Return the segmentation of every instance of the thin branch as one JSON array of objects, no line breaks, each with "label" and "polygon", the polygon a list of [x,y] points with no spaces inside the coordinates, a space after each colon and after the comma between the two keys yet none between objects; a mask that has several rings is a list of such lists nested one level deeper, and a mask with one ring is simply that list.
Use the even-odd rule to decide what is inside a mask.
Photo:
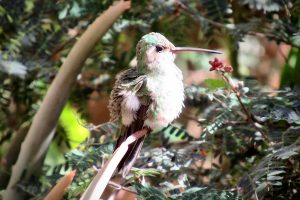
[{"label": "thin branch", "polygon": [[[179,0],[176,1],[176,2],[182,9],[184,11],[188,14],[193,16],[194,18],[198,18],[198,20],[208,22],[206,23],[210,24],[215,27],[231,31],[236,31],[234,30],[238,29],[233,26],[227,26],[232,24],[224,24],[210,19],[204,16],[193,10],[190,6],[186,5],[182,2]],[[265,32],[266,33],[258,32],[257,32],[253,30],[249,30],[245,32],[245,35],[250,35],[257,36],[261,38],[269,38],[274,37],[274,34]],[[282,38],[281,37],[281,42],[283,42],[290,45],[295,47],[300,48],[300,46],[294,43],[294,44],[289,41]],[[290,15],[288,8],[288,7],[285,6],[287,14]],[[272,22],[271,20],[268,22]],[[236,25],[238,24],[234,24],[232,25]]]},{"label": "thin branch", "polygon": [[203,20],[216,27],[223,28],[231,30],[235,29],[230,27],[224,25],[224,24],[211,20],[203,16],[198,14],[199,13],[193,12],[193,10],[187,5],[186,5],[179,0],[177,0],[176,3],[178,3],[185,12],[189,14],[194,16],[195,17]]},{"label": "thin branch", "polygon": [[245,106],[241,99],[239,90],[233,86],[227,76],[222,72],[220,72],[221,75],[225,82],[229,85],[231,89],[235,94],[240,104],[243,111],[246,115],[247,117],[247,121],[251,123],[258,132],[260,132],[266,142],[270,143],[270,141],[268,137],[267,137],[265,132],[258,127],[254,120],[252,116],[254,116],[250,112]]},{"label": "thin branch", "polygon": [[25,198],[17,189],[15,186],[19,181],[26,168],[31,171],[35,164],[32,160],[40,150],[42,144],[44,144],[45,140],[49,136],[56,125],[61,112],[70,94],[72,87],[76,81],[77,76],[80,72],[85,62],[93,48],[102,37],[109,29],[122,13],[131,7],[131,1],[126,1],[122,0],[109,8],[94,21],[83,34],[71,50],[54,80],[50,86],[44,99],[38,111],[35,115],[32,124],[26,137],[22,144],[20,153],[17,161],[12,170],[12,174],[3,198],[9,200],[13,199],[16,200]]},{"label": "thin branch", "polygon": [[181,115],[187,119],[195,121],[200,124],[205,124],[205,121],[207,120],[203,119],[202,120],[190,115],[185,113],[181,113]]},{"label": "thin branch", "polygon": [[109,181],[109,186],[110,186],[116,189],[117,190],[124,190],[131,193],[136,194],[137,194],[135,191],[131,190],[130,189],[119,184],[112,181]]},{"label": "thin branch", "polygon": [[66,189],[69,187],[73,180],[73,179],[76,174],[76,170],[73,170],[60,179],[50,191],[47,195],[44,200],[49,200],[62,199],[64,194],[65,194]]},{"label": "thin branch", "polygon": [[66,41],[64,42],[54,49],[49,57],[52,59],[54,59],[55,55],[57,54],[65,48],[66,46],[75,41],[76,37],[80,34],[78,33],[75,34],[75,35],[70,38]]}]

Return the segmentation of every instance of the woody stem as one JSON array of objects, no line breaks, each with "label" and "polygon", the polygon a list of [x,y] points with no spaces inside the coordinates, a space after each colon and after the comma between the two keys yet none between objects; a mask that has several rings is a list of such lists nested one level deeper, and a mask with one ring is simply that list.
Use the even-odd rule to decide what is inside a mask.
[{"label": "woody stem", "polygon": [[260,132],[265,141],[268,143],[270,142],[269,138],[267,137],[265,132],[260,128],[258,126],[253,119],[252,115],[248,109],[245,106],[241,99],[239,90],[233,86],[232,85],[229,80],[229,79],[225,74],[221,72],[221,75],[225,82],[229,85],[231,89],[235,94],[240,104],[243,111],[246,115],[247,117],[247,121],[249,121],[254,127],[258,132]]}]

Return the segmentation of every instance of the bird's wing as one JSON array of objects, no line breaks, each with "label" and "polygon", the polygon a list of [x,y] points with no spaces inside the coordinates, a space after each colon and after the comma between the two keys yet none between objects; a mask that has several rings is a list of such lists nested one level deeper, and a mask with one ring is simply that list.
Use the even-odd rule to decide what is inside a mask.
[{"label": "bird's wing", "polygon": [[141,100],[141,104],[144,105],[149,105],[149,102],[147,102],[148,96],[147,98],[146,85],[146,76],[139,73],[137,69],[135,68],[131,68],[119,74],[118,76],[110,97],[109,107],[111,119],[111,121],[121,120],[121,105],[124,99],[124,94],[127,92],[132,92]]},{"label": "bird's wing", "polygon": [[[146,85],[146,76],[139,73],[136,68],[132,68],[127,70],[119,75],[116,82],[111,95],[110,105],[109,106],[111,114],[111,119],[121,121],[121,109],[122,103],[125,97],[123,96],[128,92],[132,92],[139,99],[140,105],[138,109],[135,114],[135,118],[129,126],[120,125],[120,135],[117,141],[115,148],[116,149],[132,134],[142,129],[147,115],[148,108],[151,102],[151,99],[147,90]],[[123,158],[118,166],[118,170],[123,169],[123,176],[127,175],[140,151],[145,137],[142,137],[130,145],[128,151]]]}]

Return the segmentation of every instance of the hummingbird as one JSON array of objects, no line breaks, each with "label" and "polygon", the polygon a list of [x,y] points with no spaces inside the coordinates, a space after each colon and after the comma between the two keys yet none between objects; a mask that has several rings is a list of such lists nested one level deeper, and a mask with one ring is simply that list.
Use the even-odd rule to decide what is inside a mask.
[{"label": "hummingbird", "polygon": [[211,50],[198,48],[184,47],[175,47],[166,37],[159,33],[152,32],[143,36],[137,44],[136,49],[137,65],[120,73],[117,77],[110,98],[109,106],[111,121],[118,121],[120,124],[118,133],[120,134],[115,146],[115,150],[132,134],[144,128],[147,128],[147,134],[133,143],[129,145],[127,152],[117,167],[118,171],[122,170],[122,176],[126,177],[134,163],[141,149],[146,136],[153,130],[164,128],[179,116],[184,106],[184,93],[183,76],[181,70],[176,66],[175,62],[176,53],[189,51],[194,52],[203,52],[220,54],[222,52]]}]

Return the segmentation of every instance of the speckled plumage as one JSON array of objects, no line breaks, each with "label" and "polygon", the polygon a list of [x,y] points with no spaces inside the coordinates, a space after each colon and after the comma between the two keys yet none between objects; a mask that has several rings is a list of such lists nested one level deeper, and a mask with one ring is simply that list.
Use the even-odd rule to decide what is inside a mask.
[{"label": "speckled plumage", "polygon": [[[120,120],[121,122],[125,115],[133,115],[133,119],[134,121],[136,109],[130,107],[130,102],[123,102],[127,99],[128,95],[137,97],[141,105],[149,106],[147,114],[151,121],[162,119],[163,117],[158,114],[165,115],[171,114],[173,116],[168,116],[165,124],[161,124],[161,126],[150,126],[151,129],[160,128],[165,126],[176,118],[179,114],[183,105],[183,91],[182,76],[181,72],[174,63],[175,56],[170,53],[160,56],[159,59],[147,63],[146,55],[148,50],[158,44],[167,48],[171,48],[175,46],[165,38],[165,37],[158,33],[151,33],[144,36],[137,45],[137,53],[138,65],[119,74],[111,95],[110,103],[109,107],[111,115],[111,120]],[[174,106],[178,108],[167,108],[170,106],[163,106],[159,104],[167,102],[172,107],[172,101],[178,101]],[[123,121],[123,125],[127,126],[131,123],[127,123]],[[165,108],[168,112],[161,110]],[[148,120],[148,121],[150,125],[150,120]]]},{"label": "speckled plumage", "polygon": [[[136,48],[137,52],[137,66],[129,69],[119,74],[112,92],[109,107],[111,115],[111,120],[121,122],[121,135],[117,142],[116,148],[131,134],[144,127],[151,129],[161,128],[166,126],[179,116],[183,106],[184,94],[182,79],[182,74],[174,62],[175,56],[170,50],[175,46],[164,37],[158,33],[150,33],[142,37],[138,43]],[[144,138],[142,139],[133,144],[130,151],[121,162],[119,168],[120,169],[127,165],[127,170],[131,168],[132,162],[138,154],[132,151],[141,148]],[[127,175],[128,171],[125,170]]]},{"label": "speckled plumage", "polygon": [[[128,93],[129,92],[140,95],[143,95],[141,91],[142,86],[145,87],[146,81],[146,75],[144,75],[138,72],[137,68],[131,68],[119,74],[118,76],[111,94],[109,106],[110,113],[111,117],[111,121],[121,121],[122,103],[127,92]],[[126,109],[126,106],[125,108],[122,109]]]}]

